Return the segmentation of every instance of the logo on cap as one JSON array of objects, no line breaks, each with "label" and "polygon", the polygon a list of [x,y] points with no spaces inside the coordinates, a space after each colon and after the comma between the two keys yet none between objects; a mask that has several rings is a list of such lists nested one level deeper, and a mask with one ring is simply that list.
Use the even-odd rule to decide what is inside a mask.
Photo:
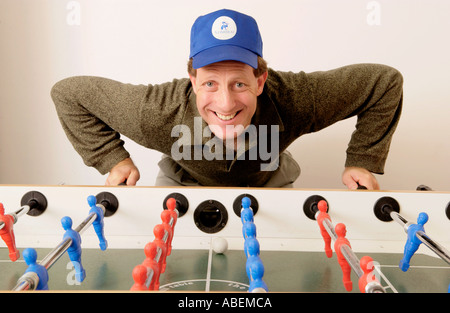
[{"label": "logo on cap", "polygon": [[237,27],[235,22],[234,21],[234,20],[227,16],[221,16],[214,21],[211,31],[213,36],[217,39],[222,40],[227,40],[232,38],[236,35],[237,31]]}]

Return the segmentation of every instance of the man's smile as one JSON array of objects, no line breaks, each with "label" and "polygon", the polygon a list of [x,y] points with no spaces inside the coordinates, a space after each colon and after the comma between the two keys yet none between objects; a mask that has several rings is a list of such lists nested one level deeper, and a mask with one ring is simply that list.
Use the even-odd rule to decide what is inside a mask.
[{"label": "man's smile", "polygon": [[240,110],[231,114],[222,114],[218,112],[214,112],[215,114],[220,120],[225,121],[229,121],[235,118],[235,117],[240,111]]}]

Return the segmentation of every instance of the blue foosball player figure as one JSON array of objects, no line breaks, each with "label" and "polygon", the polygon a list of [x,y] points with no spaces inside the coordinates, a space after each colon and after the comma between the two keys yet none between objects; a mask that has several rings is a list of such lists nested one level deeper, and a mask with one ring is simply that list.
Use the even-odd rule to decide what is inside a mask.
[{"label": "blue foosball player figure", "polygon": [[268,288],[266,284],[263,280],[264,272],[264,267],[263,262],[259,259],[255,260],[249,260],[248,268],[251,276],[251,279],[249,287],[249,292],[267,292]]},{"label": "blue foosball player figure", "polygon": [[245,240],[244,245],[244,252],[247,258],[247,259],[252,256],[259,256],[260,252],[260,246],[258,240],[254,237],[249,237]]},{"label": "blue foosball player figure", "polygon": [[246,208],[241,210],[241,219],[242,223],[250,222],[254,222],[254,217],[253,212],[250,208]]},{"label": "blue foosball player figure", "polygon": [[106,250],[108,245],[106,238],[105,240],[104,231],[104,213],[102,209],[96,205],[96,197],[92,195],[87,198],[88,203],[91,208],[89,212],[89,214],[93,213],[97,213],[97,218],[94,220],[93,225],[95,231],[100,242],[99,245],[101,250]]},{"label": "blue foosball player figure", "polygon": [[259,243],[257,239],[253,237],[250,237],[245,240],[244,247],[247,258],[246,264],[246,268],[247,276],[251,282],[252,278],[250,270],[250,265],[254,262],[262,262],[260,258],[260,247]]},{"label": "blue foosball player figure", "polygon": [[241,213],[241,220],[243,224],[246,222],[254,222],[253,215],[253,211],[250,207],[251,203],[251,201],[248,197],[244,197],[241,201],[242,208]]},{"label": "blue foosball player figure", "polygon": [[405,272],[409,269],[411,259],[414,254],[418,249],[421,243],[420,239],[415,235],[419,231],[425,232],[424,228],[424,224],[428,221],[428,215],[423,212],[419,214],[417,220],[417,224],[412,224],[408,227],[407,234],[407,241],[404,248],[404,255],[399,265],[400,269]]},{"label": "blue foosball player figure", "polygon": [[256,239],[257,234],[256,229],[256,225],[252,222],[245,222],[243,225],[242,229],[244,240],[245,240],[250,237],[255,237]]},{"label": "blue foosball player figure", "polygon": [[38,276],[39,280],[38,284],[35,289],[36,290],[48,290],[48,282],[49,278],[47,269],[42,265],[38,264],[37,265],[36,259],[37,261],[37,253],[35,249],[31,248],[26,248],[23,252],[23,257],[28,267],[24,273],[33,272]]},{"label": "blue foosball player figure", "polygon": [[82,251],[81,246],[81,238],[80,234],[76,231],[72,229],[72,218],[66,216],[61,219],[61,223],[65,232],[62,240],[69,238],[73,241],[67,250],[68,255],[74,266],[75,270],[75,277],[78,282],[82,282],[86,276],[86,274],[81,262],[81,255]]},{"label": "blue foosball player figure", "polygon": [[243,209],[246,209],[250,208],[251,204],[251,202],[250,198],[247,197],[243,197],[241,201],[241,206],[242,204]]}]

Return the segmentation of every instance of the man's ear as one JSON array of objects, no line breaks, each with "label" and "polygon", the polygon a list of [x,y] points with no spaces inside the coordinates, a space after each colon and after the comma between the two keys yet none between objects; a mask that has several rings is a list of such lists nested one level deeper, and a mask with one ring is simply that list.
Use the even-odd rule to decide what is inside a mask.
[{"label": "man's ear", "polygon": [[189,77],[191,81],[193,88],[194,93],[196,94],[196,89],[197,91],[196,84],[196,77],[191,75],[190,73],[189,76]]},{"label": "man's ear", "polygon": [[257,94],[258,96],[263,92],[264,86],[268,76],[268,71],[265,72],[257,78],[257,82],[258,92]]}]

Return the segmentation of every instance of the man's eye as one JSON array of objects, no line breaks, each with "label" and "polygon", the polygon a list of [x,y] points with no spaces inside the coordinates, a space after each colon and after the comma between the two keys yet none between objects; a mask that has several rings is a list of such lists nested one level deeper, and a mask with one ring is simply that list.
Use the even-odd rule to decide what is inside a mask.
[{"label": "man's eye", "polygon": [[245,84],[243,83],[236,83],[236,87],[241,88],[245,86]]},{"label": "man's eye", "polygon": [[214,83],[212,82],[207,82],[205,85],[208,87],[213,87],[214,85]]}]

